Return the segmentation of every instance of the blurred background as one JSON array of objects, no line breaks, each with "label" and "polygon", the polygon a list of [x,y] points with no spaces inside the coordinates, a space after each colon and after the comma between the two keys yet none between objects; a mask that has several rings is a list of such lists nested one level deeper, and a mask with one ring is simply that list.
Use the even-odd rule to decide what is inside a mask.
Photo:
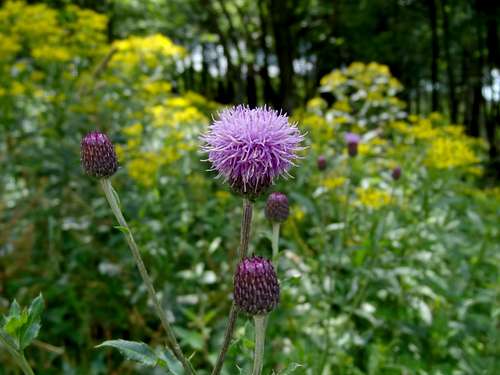
[{"label": "blurred background", "polygon": [[[270,316],[264,374],[496,374],[500,366],[500,160],[498,154],[500,114],[500,3],[486,0],[256,0],[117,0],[113,1],[0,1],[0,314],[6,314],[13,299],[25,306],[42,291],[46,302],[42,330],[26,354],[37,374],[161,374],[163,370],[137,366],[110,349],[94,349],[101,341],[120,338],[143,341],[160,350],[165,339],[124,240],[113,219],[98,182],[83,175],[79,162],[79,141],[86,132],[97,129],[107,132],[115,144],[121,167],[113,182],[158,290],[183,347],[202,374],[209,374],[220,346],[231,301],[233,263],[239,241],[240,201],[209,171],[197,139],[220,109],[232,104],[265,105],[286,111],[307,135],[302,159],[290,178],[272,187],[289,195],[293,213],[282,229],[280,275],[282,290],[281,306]],[[241,316],[223,374],[248,373],[252,362],[253,330],[250,320]],[[256,202],[251,251],[270,256],[271,227],[264,217],[262,199]],[[361,135],[358,156],[349,159],[343,137],[347,131]],[[16,366],[0,345],[0,374],[18,374]],[[393,178],[396,166],[402,169],[401,178]],[[321,155],[327,166],[316,163]]]}]

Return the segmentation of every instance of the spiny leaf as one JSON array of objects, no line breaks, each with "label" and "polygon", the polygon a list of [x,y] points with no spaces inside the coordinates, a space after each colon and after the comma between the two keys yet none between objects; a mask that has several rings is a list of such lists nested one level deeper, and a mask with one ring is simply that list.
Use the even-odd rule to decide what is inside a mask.
[{"label": "spiny leaf", "polygon": [[108,347],[112,347],[119,350],[127,359],[138,362],[144,365],[149,366],[158,366],[165,367],[166,365],[165,361],[157,356],[157,354],[146,344],[142,342],[129,341],[120,339],[116,340],[109,340],[102,343],[95,348]]}]

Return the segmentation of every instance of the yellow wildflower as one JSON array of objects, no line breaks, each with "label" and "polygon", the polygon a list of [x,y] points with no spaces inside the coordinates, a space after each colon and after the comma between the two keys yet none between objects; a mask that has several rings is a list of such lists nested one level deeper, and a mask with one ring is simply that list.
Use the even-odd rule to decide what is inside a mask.
[{"label": "yellow wildflower", "polygon": [[129,126],[123,129],[123,133],[128,136],[131,137],[137,137],[141,136],[142,132],[143,132],[143,128],[142,124],[138,123],[136,123],[134,124]]},{"label": "yellow wildflower", "polygon": [[337,188],[341,186],[346,182],[346,178],[344,177],[338,176],[340,177],[329,176],[323,180],[323,184],[327,189],[332,190]]},{"label": "yellow wildflower", "polygon": [[14,58],[21,48],[21,46],[18,40],[15,36],[7,36],[0,33],[0,61],[4,60],[5,61],[12,60],[10,59]]},{"label": "yellow wildflower", "polygon": [[375,188],[372,187],[368,188],[357,188],[356,193],[358,200],[358,204],[370,208],[374,209],[378,209],[391,203],[391,196],[388,192]]},{"label": "yellow wildflower", "polygon": [[71,54],[67,49],[63,47],[51,46],[42,44],[42,45],[33,48],[32,53],[33,58],[44,61],[48,61],[65,62],[71,59]]},{"label": "yellow wildflower", "polygon": [[458,139],[439,137],[432,140],[428,148],[425,160],[425,164],[431,167],[439,169],[446,169],[465,166],[478,163],[479,159],[467,143],[465,139]]}]

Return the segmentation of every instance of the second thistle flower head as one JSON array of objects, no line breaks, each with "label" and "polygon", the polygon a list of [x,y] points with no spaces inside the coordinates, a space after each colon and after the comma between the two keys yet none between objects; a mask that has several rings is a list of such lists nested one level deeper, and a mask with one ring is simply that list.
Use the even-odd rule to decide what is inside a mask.
[{"label": "second thistle flower head", "polygon": [[81,140],[81,163],[84,170],[88,175],[99,178],[107,178],[112,176],[117,170],[118,166],[116,154],[112,143],[106,134],[98,131],[87,133],[87,135]]},{"label": "second thistle flower head", "polygon": [[256,256],[249,258],[245,258],[238,264],[234,278],[234,296],[236,308],[241,311],[251,315],[265,315],[274,309],[279,302],[280,296],[280,290],[277,276],[271,261],[262,257]]},{"label": "second thistle flower head", "polygon": [[353,157],[357,155],[358,151],[358,145],[361,139],[359,135],[354,133],[346,133],[345,138],[346,144],[347,142],[348,152],[349,156]]},{"label": "second thistle flower head", "polygon": [[288,172],[297,157],[297,152],[301,149],[300,144],[303,138],[296,125],[290,123],[287,116],[276,111],[265,107],[251,109],[244,106],[237,106],[221,112],[219,119],[214,121],[209,130],[202,138],[204,142],[203,151],[208,152],[208,159],[212,164],[214,170],[229,183],[233,190],[246,196],[256,197],[272,184],[274,179]]},{"label": "second thistle flower head", "polygon": [[282,223],[288,218],[289,214],[289,204],[288,199],[286,195],[280,192],[274,192],[269,195],[266,203],[265,212],[266,217],[271,221],[277,223]]}]

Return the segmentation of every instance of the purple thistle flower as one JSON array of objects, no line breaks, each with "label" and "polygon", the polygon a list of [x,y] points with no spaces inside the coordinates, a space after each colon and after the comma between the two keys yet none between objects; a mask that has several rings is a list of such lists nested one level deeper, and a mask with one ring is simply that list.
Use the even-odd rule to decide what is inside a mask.
[{"label": "purple thistle flower", "polygon": [[265,214],[268,219],[273,222],[280,223],[284,222],[289,216],[289,204],[288,199],[286,195],[280,192],[272,192],[269,196],[267,200],[265,210]]},{"label": "purple thistle flower", "polygon": [[317,160],[317,166],[320,171],[322,171],[326,169],[327,165],[327,161],[325,157],[326,156],[320,155]]},{"label": "purple thistle flower", "polygon": [[396,166],[392,171],[392,173],[391,174],[394,181],[398,181],[400,179],[402,171],[400,166]]},{"label": "purple thistle flower", "polygon": [[219,119],[214,121],[207,132],[201,138],[204,143],[202,150],[208,153],[208,159],[211,163],[214,170],[238,193],[255,198],[273,183],[274,179],[284,174],[288,175],[288,171],[294,164],[303,137],[295,124],[290,124],[287,116],[279,112],[265,107],[252,109],[245,106],[237,106],[221,112]]},{"label": "purple thistle flower", "polygon": [[270,260],[257,256],[253,257],[244,259],[238,264],[234,279],[234,296],[236,307],[241,311],[251,315],[265,315],[274,309],[279,302],[280,294],[280,289],[276,273]]},{"label": "purple thistle flower", "polygon": [[106,134],[96,131],[87,134],[81,141],[81,166],[88,175],[99,178],[107,178],[112,176],[117,170],[118,166],[116,154],[112,143]]},{"label": "purple thistle flower", "polygon": [[346,133],[345,136],[345,140],[347,144],[348,148],[348,152],[351,157],[353,157],[357,155],[358,151],[358,145],[360,141],[360,136],[354,133]]}]

